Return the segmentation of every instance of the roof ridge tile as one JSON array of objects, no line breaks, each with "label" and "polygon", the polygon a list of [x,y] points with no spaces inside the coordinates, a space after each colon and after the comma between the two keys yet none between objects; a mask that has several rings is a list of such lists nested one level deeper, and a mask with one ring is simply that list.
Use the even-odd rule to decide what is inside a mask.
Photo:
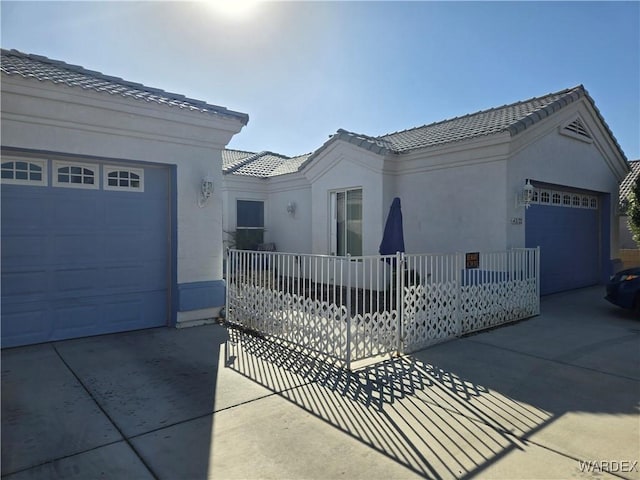
[{"label": "roof ridge tile", "polygon": [[229,148],[225,148],[224,150],[232,152],[246,153],[250,154],[254,154],[257,152],[254,152],[243,150]]}]

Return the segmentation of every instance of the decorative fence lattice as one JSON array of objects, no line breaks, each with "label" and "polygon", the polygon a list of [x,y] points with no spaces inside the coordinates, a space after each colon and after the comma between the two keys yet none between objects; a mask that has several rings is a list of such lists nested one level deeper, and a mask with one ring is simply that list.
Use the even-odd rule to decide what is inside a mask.
[{"label": "decorative fence lattice", "polygon": [[353,362],[389,353],[406,353],[468,333],[533,316],[539,314],[539,249],[519,249],[498,253],[478,254],[472,265],[467,264],[463,254],[423,255],[409,255],[402,253],[390,256],[342,257],[284,253],[229,250],[227,268],[227,322],[302,347],[350,368]]}]

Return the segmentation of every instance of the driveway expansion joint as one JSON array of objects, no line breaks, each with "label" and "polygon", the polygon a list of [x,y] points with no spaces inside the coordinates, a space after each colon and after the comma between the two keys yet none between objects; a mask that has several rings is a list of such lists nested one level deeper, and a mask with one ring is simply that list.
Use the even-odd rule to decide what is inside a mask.
[{"label": "driveway expansion joint", "polygon": [[[128,446],[153,477],[154,479],[159,480],[158,476],[139,453],[129,440],[129,439],[120,428],[103,407],[98,400],[88,388],[82,380],[76,373],[68,362],[64,358],[57,348],[55,343],[52,343],[51,345],[57,356],[86,392],[97,407],[108,420],[121,437],[122,439]],[[106,444],[96,448],[104,447]],[[111,445],[113,442],[109,442]]]},{"label": "driveway expansion joint", "polygon": [[11,475],[13,475],[28,471],[37,468],[62,460],[71,458],[101,449],[102,448],[120,443],[124,441],[124,439],[120,439],[115,441],[109,442],[87,449],[79,451],[73,453],[68,455],[64,455],[56,458],[21,468],[14,471],[8,472],[3,472],[0,478],[5,478]]}]

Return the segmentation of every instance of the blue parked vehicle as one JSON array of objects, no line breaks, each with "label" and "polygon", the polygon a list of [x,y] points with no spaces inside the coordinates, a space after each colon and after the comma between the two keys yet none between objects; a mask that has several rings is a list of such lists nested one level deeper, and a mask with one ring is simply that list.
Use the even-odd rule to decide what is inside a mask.
[{"label": "blue parked vehicle", "polygon": [[630,309],[640,317],[640,267],[635,267],[621,271],[614,275],[606,286],[607,294],[605,299],[613,304],[626,309]]}]

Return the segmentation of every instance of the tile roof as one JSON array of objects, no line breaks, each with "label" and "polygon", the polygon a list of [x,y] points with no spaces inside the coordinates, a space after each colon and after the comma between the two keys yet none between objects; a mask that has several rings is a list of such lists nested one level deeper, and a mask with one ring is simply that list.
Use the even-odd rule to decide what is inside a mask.
[{"label": "tile roof", "polygon": [[359,134],[347,131],[343,129],[339,129],[332,137],[333,141],[339,139],[348,141],[350,143],[355,144],[370,151],[381,154],[391,153],[395,151],[393,144],[387,140],[381,137],[373,137],[362,134]]},{"label": "tile roof", "polygon": [[234,168],[238,166],[242,163],[249,157],[255,155],[255,152],[251,152],[229,149],[222,149],[222,160],[223,172],[231,171]]},{"label": "tile roof", "polygon": [[620,202],[623,202],[627,200],[632,190],[633,185],[636,180],[640,175],[640,160],[635,160],[629,162],[630,171],[620,185],[619,190],[619,194]]},{"label": "tile roof", "polygon": [[343,140],[379,154],[393,153],[401,154],[415,150],[457,142],[507,131],[512,137],[532,125],[583,97],[587,98],[613,141],[621,157],[626,160],[626,156],[586,90],[581,84],[558,92],[453,118],[418,127],[374,137],[346,131],[341,129],[311,155],[308,160],[312,160],[332,143],[338,140]]},{"label": "tile roof", "polygon": [[[551,115],[566,106],[584,97],[589,101],[603,125],[607,130],[621,157],[626,160],[624,153],[585,88],[580,85],[575,87],[533,98],[426,125],[375,137],[340,129],[321,146],[309,155],[304,156],[304,160],[298,164],[291,161],[288,165],[292,171],[297,171],[313,160],[336,141],[342,140],[380,155],[393,154],[402,154],[420,149],[443,145],[504,132],[514,136],[541,120]],[[285,173],[283,169],[277,170],[266,159],[259,156],[268,152],[263,152],[254,158],[245,157],[242,169],[236,169],[227,173],[247,174],[255,176],[270,176],[276,171]],[[281,158],[288,158],[277,154],[271,154]],[[254,167],[252,162],[258,162]]]},{"label": "tile roof", "polygon": [[276,153],[265,151],[256,153],[227,149],[222,151],[223,165],[223,173],[228,174],[265,178],[291,173],[297,172],[302,164],[307,160],[309,154],[293,157],[289,157]]},{"label": "tile roof", "polygon": [[[502,132],[508,132],[513,136],[552,114],[565,106],[586,96],[600,115],[593,101],[582,85],[522,101],[418,127],[381,136],[376,138],[389,142],[394,152],[401,153],[417,149],[450,143],[494,134]],[[624,159],[624,154],[616,142],[616,143]],[[606,126],[604,119],[600,116],[602,123]],[[614,140],[613,134],[609,131]]]},{"label": "tile roof", "polygon": [[78,66],[36,55],[23,53],[16,50],[1,49],[1,57],[0,70],[7,75],[18,76],[65,85],[69,87],[76,87],[103,93],[111,94],[142,101],[154,102],[158,104],[214,115],[230,116],[239,119],[245,126],[248,121],[248,114],[232,111],[220,106],[209,104],[203,101],[188,98],[182,95],[168,92],[127,81],[117,77],[110,76]]},{"label": "tile roof", "polygon": [[306,163],[311,154],[305,154],[289,158],[278,165],[272,172],[272,176],[280,175],[288,173],[294,173],[300,170],[302,166]]}]

